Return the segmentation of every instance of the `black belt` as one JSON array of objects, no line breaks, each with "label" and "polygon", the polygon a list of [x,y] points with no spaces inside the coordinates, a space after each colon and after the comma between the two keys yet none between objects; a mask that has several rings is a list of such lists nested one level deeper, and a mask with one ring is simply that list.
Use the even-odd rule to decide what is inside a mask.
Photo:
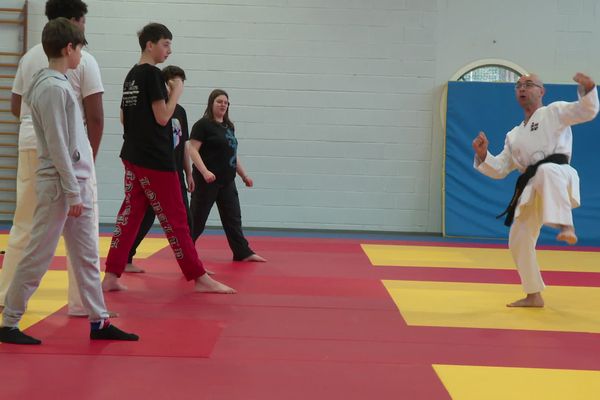
[{"label": "black belt", "polygon": [[519,199],[529,180],[536,174],[537,168],[541,165],[546,163],[563,164],[568,164],[568,156],[564,154],[553,154],[534,164],[527,167],[524,173],[520,175],[516,182],[514,194],[508,206],[504,212],[496,217],[498,219],[506,214],[504,225],[511,226]]}]

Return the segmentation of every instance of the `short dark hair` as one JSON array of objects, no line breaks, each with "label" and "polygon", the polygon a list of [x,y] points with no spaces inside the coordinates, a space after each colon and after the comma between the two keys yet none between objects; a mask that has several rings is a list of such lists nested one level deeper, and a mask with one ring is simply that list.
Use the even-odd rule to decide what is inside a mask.
[{"label": "short dark hair", "polygon": [[80,0],[47,0],[45,8],[45,14],[50,21],[57,18],[62,17],[69,19],[74,18],[78,20],[88,13],[87,4]]},{"label": "short dark hair", "polygon": [[42,31],[42,43],[43,49],[48,58],[58,58],[62,57],[62,51],[70,42],[74,48],[78,45],[85,45],[87,44],[84,33],[78,27],[71,23],[69,19],[61,17],[48,21]]},{"label": "short dark hair", "polygon": [[181,68],[177,66],[170,65],[162,69],[162,76],[166,83],[167,82],[174,78],[181,78],[182,82],[186,80],[186,76],[184,70]]},{"label": "short dark hair", "polygon": [[167,39],[172,40],[172,34],[166,26],[162,24],[158,23],[150,23],[145,26],[138,33],[138,37],[140,46],[142,51],[144,51],[146,47],[147,42],[149,41],[153,43],[156,43],[162,39]]}]

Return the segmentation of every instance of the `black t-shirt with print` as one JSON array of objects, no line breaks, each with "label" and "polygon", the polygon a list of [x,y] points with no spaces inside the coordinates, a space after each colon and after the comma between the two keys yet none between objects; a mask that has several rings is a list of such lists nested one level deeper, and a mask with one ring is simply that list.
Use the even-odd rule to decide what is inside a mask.
[{"label": "black t-shirt with print", "polygon": [[184,166],[185,144],[189,139],[187,116],[185,109],[181,105],[177,104],[169,125],[171,127],[173,134],[173,142],[175,147],[174,151],[175,163],[177,171],[180,177],[184,177]]},{"label": "black t-shirt with print", "polygon": [[120,155],[121,158],[141,167],[158,170],[175,171],[173,135],[171,123],[163,127],[156,122],[152,108],[152,102],[167,98],[167,90],[159,68],[149,64],[140,64],[133,67],[126,76],[123,88],[123,94],[121,108],[123,112],[124,140]]},{"label": "black t-shirt with print", "polygon": [[[233,128],[204,117],[194,124],[190,134],[190,138],[201,142],[200,155],[208,170],[212,172],[216,177],[215,183],[220,184],[226,184],[235,179],[237,162],[237,140],[235,136]],[[194,174],[202,180],[198,170],[194,167]]]}]

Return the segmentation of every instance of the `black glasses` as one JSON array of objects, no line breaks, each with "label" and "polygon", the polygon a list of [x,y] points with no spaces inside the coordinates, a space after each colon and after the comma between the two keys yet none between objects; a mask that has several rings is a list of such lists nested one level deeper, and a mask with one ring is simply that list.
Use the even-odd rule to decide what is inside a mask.
[{"label": "black glasses", "polygon": [[526,88],[528,89],[534,87],[542,88],[542,85],[536,84],[535,82],[531,81],[527,81],[523,82],[517,82],[515,85],[515,89],[517,90],[521,88]]}]

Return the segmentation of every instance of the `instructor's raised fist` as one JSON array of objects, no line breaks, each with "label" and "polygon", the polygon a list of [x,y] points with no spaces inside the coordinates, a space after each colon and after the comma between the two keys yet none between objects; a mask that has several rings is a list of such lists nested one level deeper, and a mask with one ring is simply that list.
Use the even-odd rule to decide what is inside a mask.
[{"label": "instructor's raised fist", "polygon": [[479,132],[478,136],[473,140],[472,145],[478,157],[481,161],[484,161],[487,155],[489,142],[484,132]]}]

